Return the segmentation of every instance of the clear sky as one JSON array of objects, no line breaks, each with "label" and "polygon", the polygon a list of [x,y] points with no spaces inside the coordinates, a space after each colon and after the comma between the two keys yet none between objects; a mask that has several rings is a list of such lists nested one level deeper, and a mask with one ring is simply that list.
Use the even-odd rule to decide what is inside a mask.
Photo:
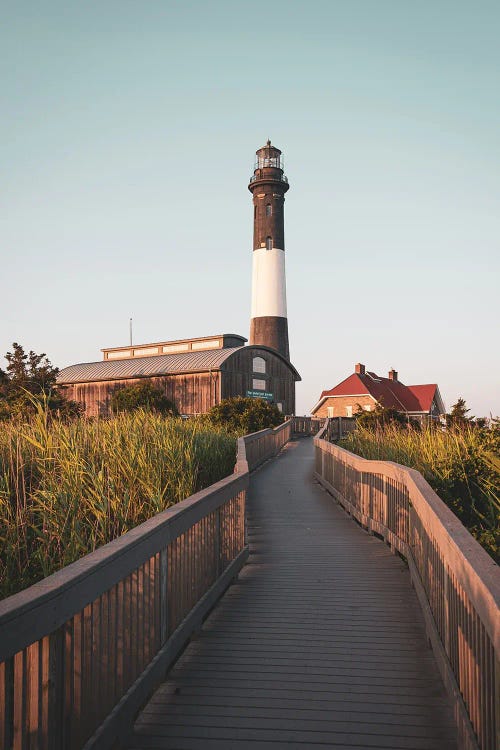
[{"label": "clear sky", "polygon": [[0,353],[9,350],[13,340],[48,356],[56,366],[101,359],[100,347],[127,344],[129,318],[133,316],[135,343],[232,332],[248,335],[251,285],[252,203],[247,187],[256,150],[269,138],[283,150],[291,187],[285,200],[288,301],[291,358],[304,379],[298,386],[298,413],[308,413],[322,391],[348,376],[358,361],[383,375],[393,366],[406,384],[437,382],[448,408],[462,395],[476,415],[499,414],[500,100],[500,3],[433,0],[256,1],[80,0],[0,0],[0,222],[1,284]]}]

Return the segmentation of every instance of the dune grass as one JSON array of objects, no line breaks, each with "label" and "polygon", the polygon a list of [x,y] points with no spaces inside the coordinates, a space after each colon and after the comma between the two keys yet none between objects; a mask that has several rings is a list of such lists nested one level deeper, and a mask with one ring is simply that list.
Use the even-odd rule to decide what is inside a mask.
[{"label": "dune grass", "polygon": [[235,462],[235,437],[222,429],[195,421],[183,421],[141,411],[108,419],[79,419],[69,422],[53,419],[40,407],[33,419],[24,423],[9,421],[0,422],[0,598],[15,593],[124,533],[164,509],[231,473]]},{"label": "dune grass", "polygon": [[348,450],[369,459],[388,460],[417,469],[455,514],[496,561],[500,562],[499,546],[500,538],[500,437],[497,431],[466,424],[443,431],[432,427],[422,429],[402,427],[396,424],[368,427],[358,423],[356,430],[344,438],[339,444]]}]

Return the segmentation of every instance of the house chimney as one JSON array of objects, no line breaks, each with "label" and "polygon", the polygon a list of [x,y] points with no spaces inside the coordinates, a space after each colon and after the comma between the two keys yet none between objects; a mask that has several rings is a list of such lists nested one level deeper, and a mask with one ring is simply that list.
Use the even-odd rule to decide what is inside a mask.
[{"label": "house chimney", "polygon": [[398,379],[398,372],[396,371],[392,368],[389,372],[388,375],[389,379],[393,381],[397,381]]},{"label": "house chimney", "polygon": [[358,363],[355,366],[355,373],[360,375],[364,375],[365,373],[365,365]]}]

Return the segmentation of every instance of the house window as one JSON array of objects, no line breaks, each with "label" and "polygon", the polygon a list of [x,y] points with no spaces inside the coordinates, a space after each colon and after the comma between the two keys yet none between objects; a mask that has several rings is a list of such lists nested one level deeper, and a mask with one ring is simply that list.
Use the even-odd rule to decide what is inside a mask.
[{"label": "house window", "polygon": [[346,409],[346,417],[352,417],[353,413],[353,407],[351,406],[347,406]]},{"label": "house window", "polygon": [[266,362],[264,358],[260,357],[254,357],[253,360],[253,372],[256,373],[266,373]]},{"label": "house window", "polygon": [[327,417],[329,418],[333,418],[334,416],[334,408],[333,406],[329,406],[328,408],[327,406]]},{"label": "house window", "polygon": [[273,242],[272,237],[268,236],[267,238],[266,236],[266,250],[271,250],[273,246]]},{"label": "house window", "polygon": [[278,409],[282,414],[283,411],[283,402],[277,402],[276,405]]},{"label": "house window", "polygon": [[368,405],[364,405],[363,408],[366,411],[370,412],[372,409],[371,405],[367,404]]},{"label": "house window", "polygon": [[266,207],[266,217],[268,217],[272,215],[272,206],[271,204],[267,204]]},{"label": "house window", "polygon": [[253,390],[258,390],[265,391],[266,389],[266,381],[261,379],[253,379],[252,384],[253,382],[252,386]]}]

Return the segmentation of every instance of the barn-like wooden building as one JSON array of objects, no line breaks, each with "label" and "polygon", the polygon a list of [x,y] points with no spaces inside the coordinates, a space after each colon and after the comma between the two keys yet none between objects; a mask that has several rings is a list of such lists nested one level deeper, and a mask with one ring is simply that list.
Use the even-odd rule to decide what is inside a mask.
[{"label": "barn-like wooden building", "polygon": [[233,334],[176,341],[171,341],[102,350],[104,355],[103,361],[70,365],[59,372],[58,382],[66,387],[65,396],[84,405],[85,413],[90,416],[109,414],[111,396],[116,389],[147,379],[162,390],[169,399],[173,401],[181,414],[190,415],[203,413],[222,400],[234,396],[260,397],[273,402],[286,414],[295,413],[295,382],[301,379],[298,372],[285,357],[275,350],[261,345],[245,346],[246,338]]}]

